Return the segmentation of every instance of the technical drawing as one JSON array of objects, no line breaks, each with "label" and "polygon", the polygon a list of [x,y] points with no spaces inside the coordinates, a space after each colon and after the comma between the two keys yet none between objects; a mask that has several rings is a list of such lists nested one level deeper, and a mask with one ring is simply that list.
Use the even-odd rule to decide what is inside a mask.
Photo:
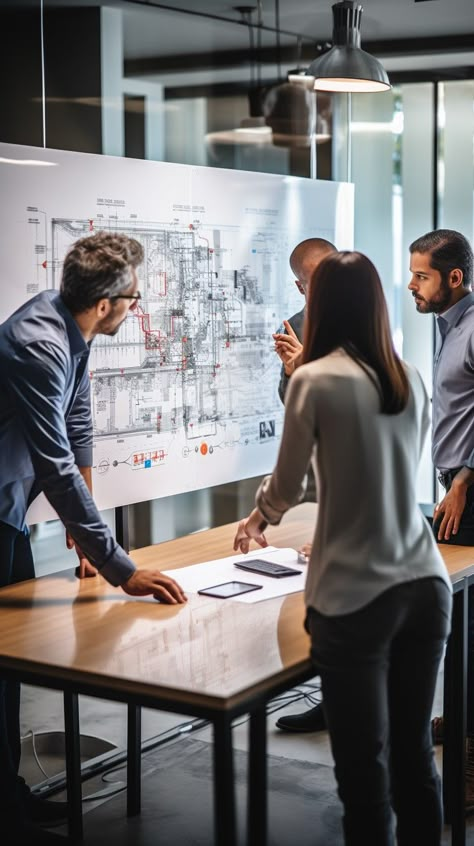
[{"label": "technical drawing", "polygon": [[[60,152],[35,150],[35,155],[60,163],[60,168],[39,168],[27,182],[22,167],[10,172],[9,199],[15,204],[15,232],[2,211],[0,239],[15,238],[27,246],[18,265],[10,264],[16,283],[16,306],[37,291],[47,288],[59,289],[64,255],[76,240],[100,230],[126,233],[141,241],[145,258],[138,270],[141,299],[114,337],[98,336],[93,343],[90,361],[91,392],[94,432],[94,491],[101,509],[258,475],[270,471],[276,458],[284,413],[277,392],[281,364],[275,353],[272,335],[282,321],[303,306],[288,266],[288,256],[298,240],[315,235],[328,238],[342,248],[352,247],[352,186],[261,174],[242,173]],[[152,182],[165,187],[158,200],[149,196]],[[65,199],[61,184],[67,174],[68,194]],[[0,145],[0,150],[16,151],[29,149]]]}]

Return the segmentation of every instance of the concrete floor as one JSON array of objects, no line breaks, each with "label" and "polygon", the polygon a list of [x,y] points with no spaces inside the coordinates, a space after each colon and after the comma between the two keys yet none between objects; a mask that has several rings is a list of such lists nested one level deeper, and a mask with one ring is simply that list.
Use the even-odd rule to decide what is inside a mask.
[{"label": "concrete floor", "polygon": [[[113,774],[97,776],[84,783],[85,846],[99,846],[99,841],[113,832],[114,846],[150,846],[155,843],[183,846],[205,846],[213,842],[212,819],[212,731],[208,726],[191,732],[186,730],[192,723],[189,717],[144,709],[142,739],[169,737],[168,742],[145,754],[142,765],[142,815],[127,821],[125,798],[126,773],[123,767]],[[275,700],[270,707],[279,709],[268,716],[270,846],[288,846],[293,840],[284,820],[299,820],[298,846],[343,846],[340,824],[340,812],[332,769],[332,759],[326,732],[306,735],[285,734],[274,727],[279,714],[301,711],[306,707],[305,695],[310,687],[292,691],[295,700],[291,705]],[[32,752],[30,733],[35,732],[38,757],[48,777],[64,768],[61,758],[48,752],[48,744],[42,745],[42,732],[57,732],[62,730],[62,695],[56,692],[24,686],[22,701],[22,732],[25,736],[22,771],[30,784],[44,783],[46,777],[39,769]],[[99,738],[120,749],[126,749],[126,708],[122,705],[80,696],[81,733],[85,736],[85,745],[93,743],[89,738]],[[239,827],[239,844],[245,844],[245,769],[247,742],[247,724],[244,718],[234,728],[233,737],[236,760]],[[468,825],[468,845],[474,846],[474,823]],[[436,710],[440,711],[442,680],[440,676]],[[446,828],[442,846],[450,844],[450,831]],[[178,738],[172,734],[175,728],[185,729]],[[311,779],[316,779],[315,795],[311,791]],[[441,751],[437,750],[437,762],[441,769]],[[190,769],[187,755],[192,756]],[[61,792],[56,798],[66,798]]]}]

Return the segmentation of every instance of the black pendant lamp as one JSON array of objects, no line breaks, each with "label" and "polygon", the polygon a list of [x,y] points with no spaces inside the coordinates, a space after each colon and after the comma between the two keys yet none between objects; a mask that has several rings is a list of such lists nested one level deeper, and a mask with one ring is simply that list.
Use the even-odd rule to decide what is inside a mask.
[{"label": "black pendant lamp", "polygon": [[337,92],[380,92],[389,90],[391,86],[386,72],[381,63],[372,55],[361,49],[360,25],[363,8],[353,0],[343,0],[332,5],[333,17],[333,47],[322,56],[314,60],[309,67],[307,73],[315,78],[314,87],[317,90]]}]

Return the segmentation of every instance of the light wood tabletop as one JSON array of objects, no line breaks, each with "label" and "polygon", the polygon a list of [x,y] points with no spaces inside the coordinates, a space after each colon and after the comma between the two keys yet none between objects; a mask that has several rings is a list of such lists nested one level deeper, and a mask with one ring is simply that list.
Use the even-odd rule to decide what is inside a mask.
[{"label": "light wood tabletop", "polygon": [[443,558],[450,576],[453,583],[463,578],[470,576],[474,574],[474,546],[462,546],[443,544],[437,544]]},{"label": "light wood tabletop", "polygon": [[[304,612],[303,595],[299,593],[253,604],[218,599],[192,594],[184,606],[162,605],[150,597],[129,597],[99,577],[78,581],[70,570],[5,588],[0,591],[0,667],[15,670],[19,675],[38,672],[52,680],[62,680],[81,687],[85,684],[108,689],[113,699],[113,692],[130,694],[139,699],[155,696],[163,702],[227,709],[266,688],[269,679],[278,684],[290,681],[299,669],[309,668],[309,639],[303,628]],[[231,555],[236,523],[134,551],[130,554],[139,567],[167,570]],[[310,539],[314,523],[303,509],[303,517],[294,516],[278,527],[269,527],[267,538],[272,545],[297,547]]]},{"label": "light wood tabletop", "polygon": [[[165,702],[227,709],[266,688],[270,679],[277,684],[288,682],[300,671],[310,670],[308,637],[303,628],[304,606],[302,592],[251,604],[213,598],[192,594],[184,606],[165,606],[150,598],[132,598],[112,587],[100,577],[78,581],[70,570],[0,590],[0,666],[21,673],[41,672],[50,679],[94,685],[110,692],[130,694],[139,698],[155,697]],[[131,555],[139,567],[167,570],[231,555],[236,523],[134,551]],[[294,509],[278,527],[270,527],[266,533],[269,544],[296,548],[311,539],[315,523],[316,506],[305,504]],[[453,580],[474,572],[474,548],[439,545]]]}]

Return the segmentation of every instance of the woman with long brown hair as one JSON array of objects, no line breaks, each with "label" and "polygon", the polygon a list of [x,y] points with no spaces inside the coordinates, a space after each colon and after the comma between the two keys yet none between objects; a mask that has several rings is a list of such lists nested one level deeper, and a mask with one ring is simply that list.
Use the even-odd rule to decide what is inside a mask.
[{"label": "woman with long brown hair", "polygon": [[357,252],[340,252],[324,258],[312,277],[307,311],[302,365],[292,374],[285,403],[285,421],[276,469],[258,488],[255,511],[240,522],[233,548],[247,553],[252,538],[265,547],[265,525],[278,523],[285,512],[298,502],[308,461],[314,460],[318,488],[319,510],[306,583],[307,629],[311,636],[311,655],[321,677],[324,704],[334,758],[339,794],[344,807],[344,830],[346,846],[420,846],[440,846],[442,819],[439,779],[433,757],[430,722],[436,679],[450,625],[451,583],[429,527],[417,505],[415,483],[417,467],[429,421],[429,401],[418,371],[400,360],[393,347],[386,304],[378,272],[367,257]]}]

